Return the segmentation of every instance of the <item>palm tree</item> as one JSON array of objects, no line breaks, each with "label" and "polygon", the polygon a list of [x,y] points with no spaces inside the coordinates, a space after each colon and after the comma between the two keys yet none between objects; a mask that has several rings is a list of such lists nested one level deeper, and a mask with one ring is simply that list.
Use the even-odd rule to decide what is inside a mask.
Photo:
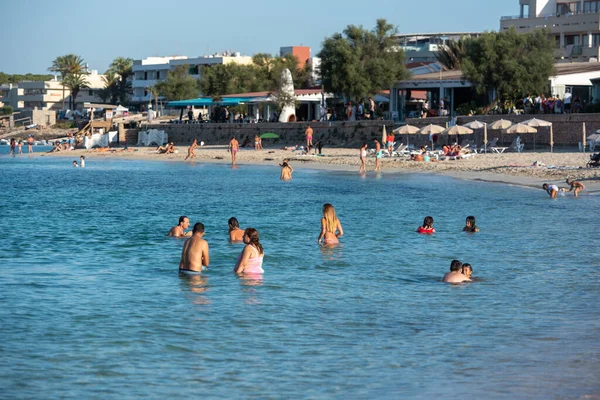
[{"label": "palm tree", "polygon": [[133,59],[121,57],[117,57],[111,64],[109,70],[116,74],[120,77],[118,83],[118,95],[121,103],[127,103],[127,98],[131,91],[131,80],[129,79],[133,74],[132,68],[133,66]]},{"label": "palm tree", "polygon": [[441,45],[439,51],[434,54],[436,58],[445,68],[449,70],[453,70],[460,69],[462,59],[466,53],[466,39],[461,38],[457,41],[451,40],[445,45]]},{"label": "palm tree", "polygon": [[[77,82],[81,82],[87,85],[87,83],[82,76],[88,73],[83,58],[74,54],[68,54],[66,55],[57,57],[53,62],[49,70],[53,72],[57,72],[61,74],[62,85],[63,89],[63,108],[64,110],[65,98],[65,87],[69,87],[71,86],[78,87],[77,91],[84,87],[77,85]],[[77,96],[71,93],[73,98]],[[67,83],[71,80],[71,84]],[[74,78],[73,76],[79,76]]]},{"label": "palm tree", "polygon": [[101,93],[106,99],[110,98],[110,104],[116,104],[119,93],[119,76],[109,68],[102,77],[104,84],[104,88]]},{"label": "palm tree", "polygon": [[62,94],[63,102],[63,111],[65,108],[65,87],[64,80],[68,72],[67,64],[66,60],[66,56],[59,56],[52,62],[52,66],[48,68],[49,71],[60,74],[63,92]]},{"label": "palm tree", "polygon": [[76,73],[74,74],[68,74],[64,81],[64,85],[71,91],[70,109],[74,109],[76,104],[76,98],[81,89],[89,88],[85,75],[85,73]]}]

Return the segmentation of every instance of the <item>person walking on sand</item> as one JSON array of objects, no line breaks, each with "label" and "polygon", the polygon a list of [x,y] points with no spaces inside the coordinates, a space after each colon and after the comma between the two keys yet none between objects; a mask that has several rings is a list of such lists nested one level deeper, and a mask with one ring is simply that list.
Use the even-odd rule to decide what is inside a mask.
[{"label": "person walking on sand", "polygon": [[237,274],[254,275],[263,274],[264,272],[262,267],[264,255],[264,249],[260,242],[258,231],[253,228],[247,228],[244,233],[243,241],[246,245],[241,253],[238,257],[237,262],[234,268],[234,272]]},{"label": "person walking on sand", "polygon": [[360,149],[360,163],[359,173],[366,173],[366,165],[367,147],[368,147],[367,143],[363,143]]},{"label": "person walking on sand", "polygon": [[210,260],[208,242],[202,238],[205,234],[204,225],[201,223],[196,223],[193,228],[192,237],[187,240],[184,244],[179,265],[179,272],[184,274],[195,275],[199,275],[203,269],[209,266]]},{"label": "person walking on sand", "polygon": [[287,181],[292,180],[292,177],[293,169],[288,163],[287,159],[286,158],[281,165],[281,171],[280,180]]},{"label": "person walking on sand", "polygon": [[235,166],[236,164],[236,156],[239,149],[239,144],[235,136],[232,136],[232,137],[229,143],[229,150],[231,153],[232,161],[232,165]]},{"label": "person walking on sand", "polygon": [[578,193],[586,187],[581,183],[579,181],[567,179],[566,182],[571,187],[567,190],[568,189],[563,189],[563,191],[568,192],[574,191],[574,197],[578,197]]},{"label": "person walking on sand", "polygon": [[340,222],[336,214],[334,207],[330,203],[325,203],[323,207],[323,216],[321,219],[321,231],[318,238],[318,243],[320,244],[322,239],[324,245],[327,246],[335,245],[339,243],[339,237],[343,236],[344,233]]},{"label": "person walking on sand", "polygon": [[381,145],[377,139],[374,139],[376,156],[376,160],[375,171],[380,171],[381,169],[380,160],[381,162],[382,154]]},{"label": "person walking on sand", "polygon": [[545,191],[549,194],[552,199],[555,199],[557,196],[559,190],[558,186],[553,184],[549,185],[546,183],[545,182],[542,186]]},{"label": "person walking on sand", "polygon": [[305,131],[306,143],[307,151],[310,152],[310,151],[313,146],[313,130],[310,125],[308,125]]},{"label": "person walking on sand", "polygon": [[172,227],[170,231],[168,232],[167,236],[178,237],[187,237],[192,235],[192,232],[185,232],[185,228],[186,229],[189,227],[190,223],[189,218],[186,216],[180,216],[179,219],[178,225]]},{"label": "person walking on sand", "polygon": [[197,157],[196,156],[195,149],[198,148],[197,139],[194,139],[192,143],[188,149],[188,153],[186,157],[184,159],[184,163],[188,158],[192,159]]}]

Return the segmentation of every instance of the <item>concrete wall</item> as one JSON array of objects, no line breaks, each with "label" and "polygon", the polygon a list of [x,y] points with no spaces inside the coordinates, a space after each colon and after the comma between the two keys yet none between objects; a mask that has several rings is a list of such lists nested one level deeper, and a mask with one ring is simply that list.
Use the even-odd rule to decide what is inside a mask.
[{"label": "concrete wall", "polygon": [[183,145],[190,144],[195,137],[199,142],[204,141],[206,145],[228,144],[232,136],[236,137],[241,144],[247,135],[253,144],[255,135],[270,132],[278,134],[281,138],[264,140],[263,145],[275,145],[288,146],[297,144],[301,145],[305,143],[305,130],[309,124],[313,129],[313,144],[322,139],[324,145],[343,146],[359,146],[363,142],[370,142],[375,138],[381,140],[383,124],[389,131],[395,128],[393,121],[352,121],[350,122],[319,122],[240,124],[225,123],[221,124],[210,123],[196,124],[155,124],[145,125],[144,128],[164,130],[176,145]]},{"label": "concrete wall", "polygon": [[56,124],[56,112],[51,110],[21,110],[17,117],[19,119],[30,117],[31,119],[31,124],[37,124],[41,126],[51,126]]}]

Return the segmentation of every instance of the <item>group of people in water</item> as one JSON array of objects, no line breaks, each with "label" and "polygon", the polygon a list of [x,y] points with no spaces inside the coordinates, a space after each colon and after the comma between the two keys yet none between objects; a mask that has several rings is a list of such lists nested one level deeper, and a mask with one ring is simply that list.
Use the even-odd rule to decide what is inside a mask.
[{"label": "group of people in water", "polygon": [[585,189],[585,185],[580,182],[575,180],[567,179],[566,182],[569,188],[559,188],[557,185],[544,183],[542,187],[548,194],[551,198],[555,199],[559,192],[569,192],[574,191],[574,197],[578,197],[578,193],[584,189]]},{"label": "group of people in water", "polygon": [[[190,225],[190,219],[186,216],[181,216],[177,225],[172,227],[167,236],[182,238],[188,237],[183,247],[179,267],[179,272],[184,275],[200,275],[210,264],[209,246],[207,241],[203,238],[205,231],[204,225],[200,222],[196,223],[191,231],[186,231]],[[262,267],[264,256],[264,248],[260,242],[259,233],[255,228],[240,229],[238,220],[232,216],[228,221],[228,231],[230,243],[242,243],[246,246],[238,256],[233,270],[236,274],[248,278],[260,278],[264,272]],[[341,223],[332,204],[325,203],[322,210],[321,229],[317,239],[318,244],[327,247],[333,247],[339,244],[339,239],[344,233]],[[471,264],[463,264],[457,260],[453,260],[449,272],[442,278],[443,282],[456,283],[471,281],[472,269]],[[417,233],[428,234],[434,234],[433,219],[430,215],[424,218],[423,225],[417,229]],[[467,216],[463,231],[472,233],[479,232],[474,216]]]},{"label": "group of people in water", "polygon": [[73,162],[73,166],[75,167],[79,167],[84,168],[85,166],[85,156],[81,155],[83,156],[80,156],[80,162],[78,165],[77,160],[74,160]]}]

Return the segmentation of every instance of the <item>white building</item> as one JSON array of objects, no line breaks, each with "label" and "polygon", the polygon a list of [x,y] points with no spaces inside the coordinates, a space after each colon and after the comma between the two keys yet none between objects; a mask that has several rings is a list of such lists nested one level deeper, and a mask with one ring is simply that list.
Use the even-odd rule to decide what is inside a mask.
[{"label": "white building", "polygon": [[478,37],[482,33],[474,32],[439,32],[435,33],[417,33],[397,34],[393,36],[398,41],[398,47],[405,51],[405,58],[407,63],[415,62],[436,61],[435,53],[439,51],[441,46],[445,45],[450,41],[457,41],[463,37]]},{"label": "white building", "polygon": [[168,71],[179,65],[187,65],[189,69],[189,74],[196,79],[199,77],[199,71],[201,66],[208,65],[235,63],[244,65],[252,63],[252,57],[248,56],[242,56],[238,53],[232,54],[227,53],[227,55],[215,55],[192,58],[185,56],[159,57],[150,57],[140,60],[134,60],[133,65],[133,78],[132,83],[133,95],[131,101],[133,103],[149,103],[152,99],[152,93],[147,89],[155,86],[158,82],[166,80]]},{"label": "white building", "polygon": [[598,61],[600,45],[600,0],[518,0],[520,8],[519,15],[501,17],[500,24],[500,30],[506,30],[513,26],[520,33],[527,33],[539,28],[548,28],[555,38],[556,44],[555,58],[559,60],[572,61]]}]

